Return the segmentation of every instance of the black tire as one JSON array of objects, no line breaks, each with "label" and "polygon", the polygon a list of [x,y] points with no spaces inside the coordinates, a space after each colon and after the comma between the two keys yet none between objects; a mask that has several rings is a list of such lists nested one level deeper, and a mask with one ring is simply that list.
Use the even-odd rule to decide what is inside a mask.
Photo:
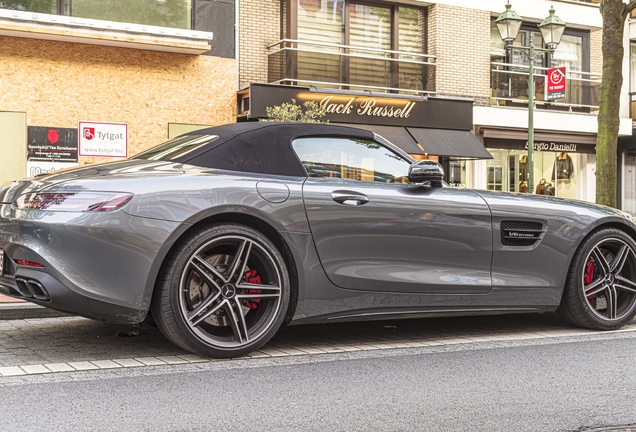
[{"label": "black tire", "polygon": [[205,356],[220,358],[240,357],[263,346],[275,333],[282,323],[288,307],[290,295],[290,283],[287,269],[281,253],[269,239],[259,232],[244,225],[226,223],[206,226],[187,235],[177,243],[163,264],[153,296],[151,308],[153,317],[161,332],[175,344],[189,351]]},{"label": "black tire", "polygon": [[594,233],[583,241],[574,256],[569,271],[561,303],[557,312],[573,324],[584,328],[602,330],[614,330],[622,327],[632,320],[636,313],[636,242],[624,232],[617,229],[603,229]]}]

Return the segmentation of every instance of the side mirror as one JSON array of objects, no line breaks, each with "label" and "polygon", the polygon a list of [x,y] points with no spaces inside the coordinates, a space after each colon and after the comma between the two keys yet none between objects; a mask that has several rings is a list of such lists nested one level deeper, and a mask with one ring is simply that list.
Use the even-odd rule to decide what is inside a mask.
[{"label": "side mirror", "polygon": [[444,171],[441,165],[436,162],[428,160],[421,160],[409,166],[408,177],[409,181],[416,183],[421,183],[430,182],[433,187],[441,187],[442,185],[444,175]]}]

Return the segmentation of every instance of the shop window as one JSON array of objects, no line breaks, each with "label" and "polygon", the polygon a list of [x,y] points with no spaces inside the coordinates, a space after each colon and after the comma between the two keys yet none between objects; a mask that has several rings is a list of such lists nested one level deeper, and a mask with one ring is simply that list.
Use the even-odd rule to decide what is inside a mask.
[{"label": "shop window", "polygon": [[55,14],[85,18],[168,27],[188,29],[192,28],[191,10],[192,6],[192,0],[0,0],[0,8],[33,12]]},{"label": "shop window", "polygon": [[[444,169],[445,176],[444,180],[450,187],[461,188],[466,188],[469,182],[473,165],[468,160],[448,157],[443,157],[438,161]],[[495,171],[492,172],[493,183],[494,185]]]},{"label": "shop window", "polygon": [[567,198],[582,199],[582,186],[581,179],[584,175],[583,170],[588,158],[587,154],[548,151],[544,152],[534,151],[534,184],[532,192],[528,188],[528,177],[527,150],[488,149],[494,158],[487,161],[487,189],[492,190],[527,193],[531,192],[535,194],[557,196]]}]

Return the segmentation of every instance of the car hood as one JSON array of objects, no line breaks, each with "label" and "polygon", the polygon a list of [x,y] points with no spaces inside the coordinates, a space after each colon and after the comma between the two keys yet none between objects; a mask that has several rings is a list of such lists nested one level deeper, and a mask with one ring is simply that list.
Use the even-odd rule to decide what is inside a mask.
[{"label": "car hood", "polygon": [[39,192],[54,188],[72,189],[74,183],[81,181],[106,179],[119,179],[146,178],[156,176],[181,175],[185,169],[183,164],[163,161],[131,160],[121,161],[66,169],[52,172],[36,177],[8,182],[0,188],[0,203],[11,203],[21,195],[26,193]]}]

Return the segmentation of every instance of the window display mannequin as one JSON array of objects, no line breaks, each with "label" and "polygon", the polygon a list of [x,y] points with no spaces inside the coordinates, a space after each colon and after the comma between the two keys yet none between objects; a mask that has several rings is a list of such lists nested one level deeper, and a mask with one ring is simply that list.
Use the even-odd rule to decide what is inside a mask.
[{"label": "window display mannequin", "polygon": [[[574,169],[572,160],[570,156],[565,152],[560,152],[556,159],[556,179],[559,180],[569,180],[572,178]],[[555,180],[555,171],[553,168],[552,180]]]},{"label": "window display mannequin", "polygon": [[528,177],[527,160],[527,155],[522,155],[519,159],[519,180],[522,181],[526,181]]}]

